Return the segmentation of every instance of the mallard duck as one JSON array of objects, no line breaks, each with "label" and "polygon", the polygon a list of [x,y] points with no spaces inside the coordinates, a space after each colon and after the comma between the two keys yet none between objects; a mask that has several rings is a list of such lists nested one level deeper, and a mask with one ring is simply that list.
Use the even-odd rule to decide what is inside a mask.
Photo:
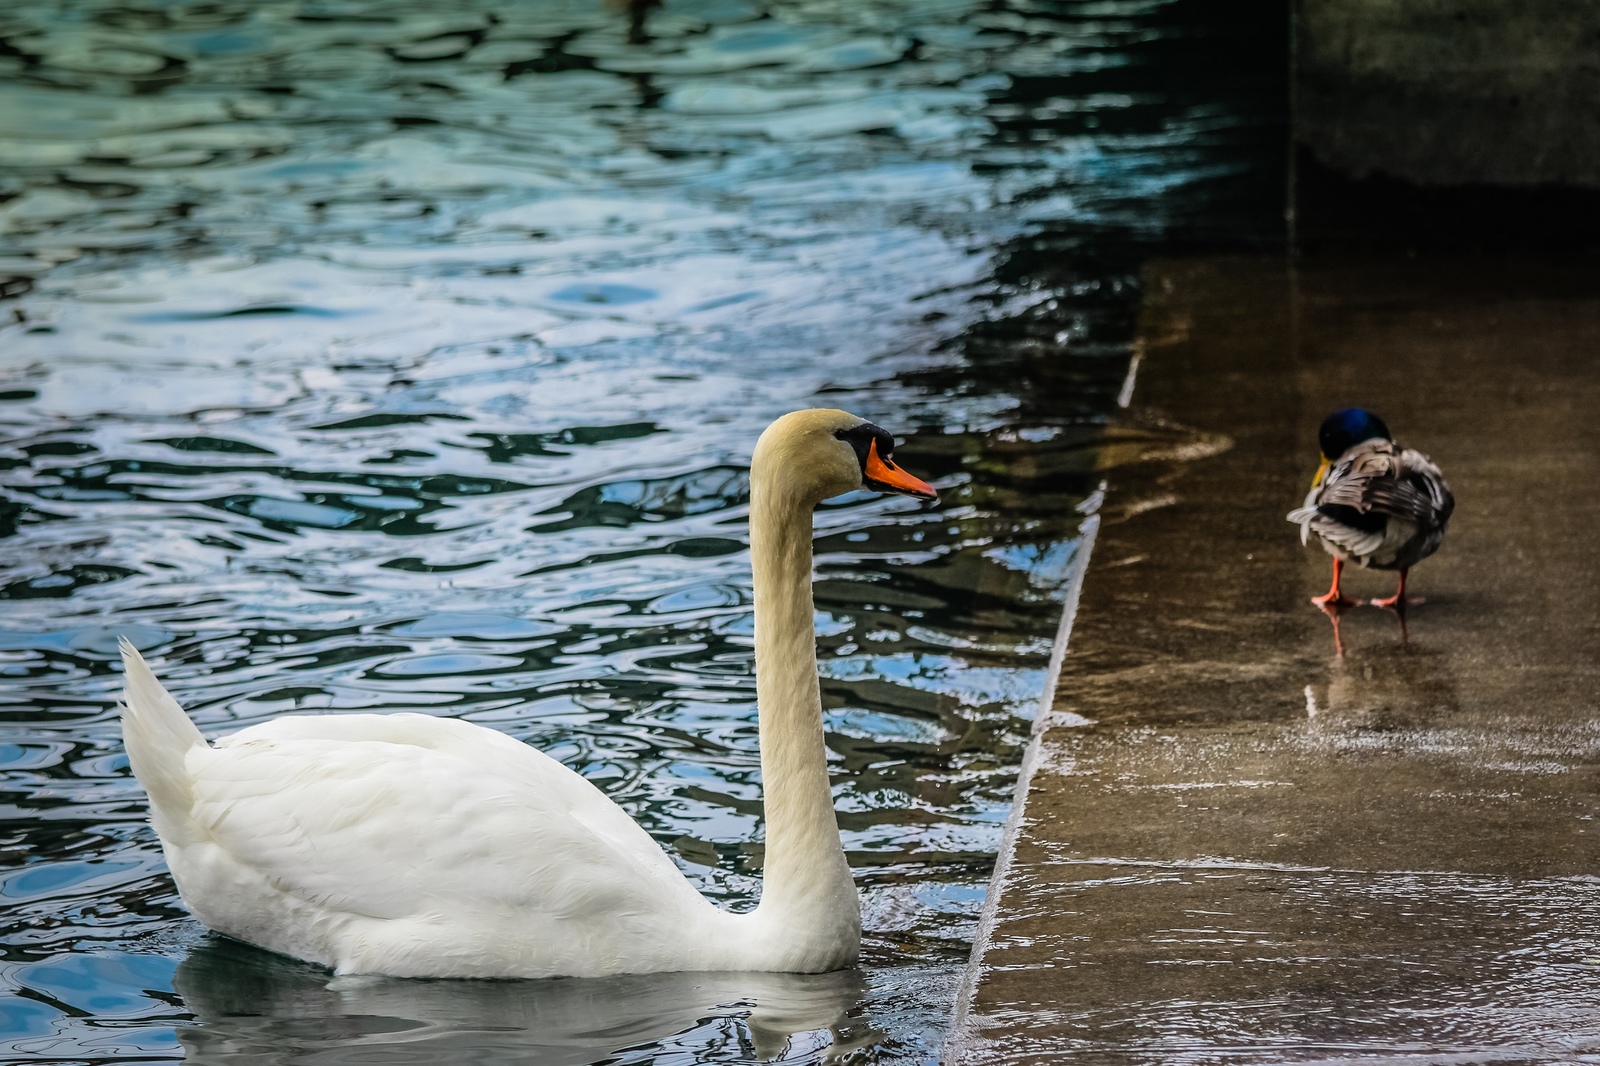
[{"label": "mallard duck", "polygon": [[1318,430],[1322,461],[1303,506],[1286,517],[1300,526],[1302,543],[1314,534],[1333,559],[1332,588],[1312,602],[1323,607],[1353,606],[1355,602],[1343,596],[1340,587],[1342,564],[1348,561],[1363,568],[1400,571],[1395,595],[1371,601],[1376,606],[1404,609],[1408,570],[1438,549],[1454,506],[1454,497],[1438,466],[1422,453],[1396,444],[1382,419],[1361,408],[1349,408],[1330,415]]},{"label": "mallard duck", "polygon": [[614,975],[689,970],[822,972],[854,964],[859,950],[860,906],[837,826],[824,741],[813,617],[812,512],[822,500],[861,488],[935,500],[935,490],[894,463],[890,433],[842,410],[807,410],[783,416],[759,438],[751,466],[750,536],[754,583],[755,666],[766,824],[764,880],[759,906],[743,914],[724,910],[700,895],[651,836],[594,785],[552,758],[500,732],[469,722],[416,713],[283,716],[208,743],[130,644],[122,644],[127,683],[122,725],[132,770],[150,796],[153,822],[183,900],[204,924],[238,939],[352,974],[489,978]]}]

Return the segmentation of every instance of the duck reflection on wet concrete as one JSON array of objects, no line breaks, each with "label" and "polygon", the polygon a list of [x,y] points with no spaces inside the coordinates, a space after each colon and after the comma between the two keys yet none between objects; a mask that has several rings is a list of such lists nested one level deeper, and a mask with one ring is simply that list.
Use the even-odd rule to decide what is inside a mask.
[{"label": "duck reflection on wet concrete", "polygon": [[405,980],[373,977],[330,978],[327,971],[214,935],[200,942],[178,967],[173,986],[200,1024],[176,1029],[189,1064],[260,1062],[333,1065],[380,1062],[389,1064],[469,1061],[487,1066],[535,1061],[544,1066],[633,1060],[627,1049],[650,1043],[655,1051],[698,1061],[726,1056],[767,1061],[826,1053],[818,1061],[833,1061],[883,1039],[865,1020],[867,983],[858,969],[818,975],[697,973],[532,981]]},{"label": "duck reflection on wet concrete", "polygon": [[[1459,706],[1446,655],[1426,640],[1416,644],[1407,640],[1403,613],[1399,618],[1399,640],[1393,638],[1395,619],[1383,617],[1375,610],[1356,620],[1353,643],[1339,651],[1322,674],[1305,685],[1306,717],[1319,731],[1350,730],[1390,731],[1421,728],[1447,721],[1449,714]],[[1338,641],[1340,611],[1329,611]]]},{"label": "duck reflection on wet concrete", "polygon": [[1398,642],[1403,648],[1409,643],[1408,607],[1422,602],[1421,598],[1412,598],[1407,601],[1392,606],[1346,602],[1338,603],[1315,603],[1316,608],[1331,622],[1335,656],[1342,659],[1346,651],[1343,637],[1343,622],[1345,614],[1365,606],[1374,606],[1393,616],[1397,624]]}]

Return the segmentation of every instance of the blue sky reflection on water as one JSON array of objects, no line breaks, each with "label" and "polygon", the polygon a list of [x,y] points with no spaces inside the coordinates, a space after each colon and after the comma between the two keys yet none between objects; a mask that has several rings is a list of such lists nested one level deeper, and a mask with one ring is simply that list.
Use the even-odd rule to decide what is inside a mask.
[{"label": "blue sky reflection on water", "polygon": [[[1139,256],[1168,242],[1273,230],[1238,204],[1272,182],[1271,137],[1247,73],[1173,67],[1195,30],[1192,11],[1162,0],[1046,4],[666,2],[630,43],[626,14],[588,2],[376,4],[301,1],[203,4],[43,3],[0,14],[0,544],[0,755],[5,790],[0,885],[0,1037],[11,1056],[50,1061],[477,1062],[929,1060],[935,1054],[987,876],[1096,474],[1091,445],[1123,378]],[[904,461],[940,486],[940,508],[859,494],[819,511],[817,604],[829,739],[842,827],[866,906],[864,968],[820,977],[709,975],[533,983],[330,981],[323,972],[208,936],[181,911],[119,746],[115,634],[135,639],[206,730],[226,731],[290,711],[413,707],[490,724],[541,747],[603,785],[714,899],[749,906],[759,885],[759,790],[750,649],[745,466],[756,434],[776,414],[810,404],[845,406],[905,436]]]}]

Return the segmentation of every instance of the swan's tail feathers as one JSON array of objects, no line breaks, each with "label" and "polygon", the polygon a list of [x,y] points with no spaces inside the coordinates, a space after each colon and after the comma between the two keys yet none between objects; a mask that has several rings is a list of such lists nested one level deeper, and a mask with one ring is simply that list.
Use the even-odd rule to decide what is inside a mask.
[{"label": "swan's tail feathers", "polygon": [[192,833],[193,777],[187,763],[191,750],[207,745],[201,733],[172,696],[163,687],[134,646],[124,638],[120,642],[126,682],[122,714],[124,740],[134,774],[150,796],[153,823],[164,842],[183,842]]}]

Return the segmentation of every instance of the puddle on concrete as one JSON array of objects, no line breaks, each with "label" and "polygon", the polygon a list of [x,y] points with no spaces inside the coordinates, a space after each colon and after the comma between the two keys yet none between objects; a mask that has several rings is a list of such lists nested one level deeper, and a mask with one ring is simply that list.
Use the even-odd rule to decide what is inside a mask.
[{"label": "puddle on concrete", "polygon": [[[1161,242],[1273,233],[1278,179],[1270,73],[1216,59],[1244,45],[1183,3],[817,5],[684,0],[650,13],[632,43],[624,15],[594,3],[483,5],[41,3],[0,15],[1,306],[0,755],[7,804],[0,926],[6,1052],[49,1060],[384,1061],[817,1061],[854,1049],[869,1059],[925,1061],[935,1056],[986,881],[1067,578],[1080,563],[1078,525],[1097,497],[1092,447],[1123,382],[1142,251]],[[606,788],[719,902],[748,905],[758,888],[760,835],[743,478],[753,438],[771,417],[806,403],[849,407],[903,434],[905,462],[941,486],[940,509],[862,495],[820,511],[818,613],[829,741],[846,842],[866,905],[867,947],[861,971],[818,978],[695,976],[544,984],[352,983],[205,935],[177,903],[114,722],[116,634],[134,639],[205,728],[223,732],[285,713],[412,706],[493,725],[542,748]]]}]

